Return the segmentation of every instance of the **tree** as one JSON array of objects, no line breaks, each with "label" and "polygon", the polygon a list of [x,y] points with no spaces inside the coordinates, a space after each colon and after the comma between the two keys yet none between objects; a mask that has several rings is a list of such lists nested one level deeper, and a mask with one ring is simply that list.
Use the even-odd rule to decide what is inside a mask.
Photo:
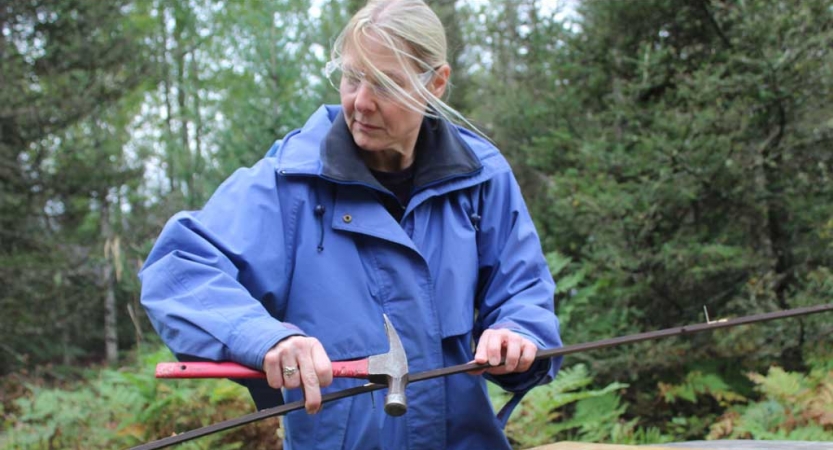
[{"label": "tree", "polygon": [[329,34],[338,29],[345,13],[340,6],[331,2],[328,8],[322,8],[318,18],[310,15],[311,3],[307,0],[287,0],[282,2],[268,2],[255,12],[241,5],[226,7],[218,22],[229,31],[216,41],[216,54],[231,48],[236,58],[233,65],[218,71],[213,78],[213,89],[225,93],[216,106],[224,119],[216,137],[215,163],[219,171],[209,180],[215,185],[239,167],[251,165],[262,157],[275,140],[303,124],[306,119],[321,103],[324,97],[337,102],[337,95],[323,76],[324,63],[329,57],[330,42],[336,37]]},{"label": "tree", "polygon": [[[831,107],[833,12],[823,0],[794,3],[762,1],[654,0],[637,2],[583,1],[575,27],[542,13],[535,2],[492,2],[475,15],[466,43],[480,59],[469,90],[477,99],[473,113],[507,155],[521,183],[559,282],[557,307],[567,342],[572,343],[702,321],[704,306],[713,318],[829,302],[833,292],[830,165]],[[651,393],[659,380],[679,380],[689,367],[732,374],[774,363],[799,371],[818,342],[828,342],[833,329],[819,316],[726,332],[577,355],[570,360],[589,364],[605,383],[612,378],[632,380],[636,414],[663,414],[653,408]]]},{"label": "tree", "polygon": [[[0,322],[7,338],[0,353],[0,366],[6,371],[28,361],[44,361],[57,354],[70,361],[74,346],[84,347],[90,344],[89,335],[75,333],[73,327],[90,319],[83,315],[86,302],[75,304],[75,300],[93,298],[105,300],[91,287],[100,276],[85,269],[93,247],[87,242],[79,245],[87,214],[76,202],[95,191],[87,186],[89,172],[56,172],[60,158],[80,160],[72,138],[64,134],[69,129],[93,131],[95,120],[127,94],[151,79],[152,67],[144,57],[142,10],[127,2],[92,3],[64,1],[34,2],[5,2],[0,9],[0,78],[4,87],[0,93],[0,158],[3,184],[0,188],[1,254],[0,281],[4,286],[0,301],[6,313]],[[112,166],[106,157],[98,160],[107,166],[94,166],[96,171]]]},{"label": "tree", "polygon": [[[573,273],[582,275],[593,296],[575,304],[564,295],[558,307],[572,309],[574,340],[678,325],[698,320],[706,306],[713,316],[749,313],[829,301],[831,255],[828,229],[831,196],[829,172],[831,61],[831,12],[823,2],[802,2],[800,6],[764,2],[655,1],[638,3],[590,2],[583,4],[581,30],[565,42],[564,59],[540,85],[549,86],[556,95],[526,97],[525,111],[543,110],[553,125],[521,142],[519,151],[537,172],[548,174],[548,193],[536,214],[556,249],[574,261]],[[748,365],[774,360],[792,369],[802,367],[802,349],[829,330],[813,318],[773,324],[727,337],[702,336],[687,342],[674,341],[592,356],[596,367],[642,375],[678,370],[682,353],[691,364],[720,357],[741,358]]]},{"label": "tree", "polygon": [[430,0],[425,2],[434,10],[445,27],[448,50],[448,60],[452,70],[452,83],[447,94],[449,104],[459,111],[467,111],[469,106],[466,100],[468,96],[466,89],[470,84],[468,80],[469,72],[466,61],[466,48],[463,28],[468,20],[467,14],[471,11],[463,8],[457,8],[457,0]]}]

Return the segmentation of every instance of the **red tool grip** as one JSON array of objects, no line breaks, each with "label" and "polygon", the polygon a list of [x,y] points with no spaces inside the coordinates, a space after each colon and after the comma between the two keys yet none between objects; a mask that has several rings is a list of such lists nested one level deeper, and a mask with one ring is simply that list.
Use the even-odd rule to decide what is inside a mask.
[{"label": "red tool grip", "polygon": [[332,363],[333,376],[337,378],[368,378],[368,359],[360,359],[362,360],[348,361],[341,361]]},{"label": "red tool grip", "polygon": [[168,362],[157,364],[155,374],[156,378],[266,378],[265,373],[242,365],[231,362]]},{"label": "red tool grip", "polygon": [[[155,378],[266,378],[265,373],[233,362],[167,362],[156,364]],[[332,363],[333,376],[339,378],[368,378],[368,359],[363,360],[336,362]]]}]

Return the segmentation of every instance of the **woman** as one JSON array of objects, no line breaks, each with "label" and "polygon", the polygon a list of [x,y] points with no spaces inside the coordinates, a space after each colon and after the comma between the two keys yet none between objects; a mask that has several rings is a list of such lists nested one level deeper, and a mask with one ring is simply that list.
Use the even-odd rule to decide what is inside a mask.
[{"label": "woman", "polygon": [[553,378],[561,360],[534,361],[537,349],[561,346],[553,304],[554,285],[543,257],[538,238],[508,163],[489,142],[450,121],[463,118],[441,100],[450,78],[443,25],[421,0],[372,1],[353,17],[335,43],[328,71],[340,91],[341,107],[323,106],[304,125],[274,145],[268,158],[229,177],[200,212],[176,214],[166,226],[142,270],[142,301],[157,331],[180,359],[232,360],[266,372],[269,387],[249,385],[259,407],[272,406],[281,387],[287,402],[304,398],[307,411],[286,416],[286,449],[330,448],[510,448],[489,401],[483,377],[463,374],[411,384],[407,389],[408,411],[403,417],[388,417],[383,410],[383,390],[322,405],[321,392],[342,390],[363,383],[358,380],[332,378],[331,361],[361,358],[388,351],[382,315],[386,313],[403,342],[411,373],[474,361],[492,364],[485,376],[511,392],[522,393]]}]

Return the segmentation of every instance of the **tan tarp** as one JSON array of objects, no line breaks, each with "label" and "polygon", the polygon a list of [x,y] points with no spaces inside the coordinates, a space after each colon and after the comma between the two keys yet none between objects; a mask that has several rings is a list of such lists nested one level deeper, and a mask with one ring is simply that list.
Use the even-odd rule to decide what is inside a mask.
[{"label": "tan tarp", "polygon": [[[578,442],[559,442],[561,443],[550,444],[533,448],[527,450],[635,450],[639,449],[643,450],[647,450],[649,447],[639,446],[603,444]],[[655,447],[651,446],[649,450],[680,450],[680,448],[662,447]],[[699,449],[688,448],[688,450],[697,450]]]}]

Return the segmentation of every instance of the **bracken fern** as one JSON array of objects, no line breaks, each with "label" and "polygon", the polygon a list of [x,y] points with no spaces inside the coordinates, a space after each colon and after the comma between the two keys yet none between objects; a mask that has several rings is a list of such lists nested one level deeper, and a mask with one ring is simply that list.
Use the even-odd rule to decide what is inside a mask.
[{"label": "bracken fern", "polygon": [[809,375],[787,372],[779,367],[771,367],[766,376],[755,373],[747,374],[763,398],[759,401],[744,405],[737,405],[729,409],[712,427],[709,435],[709,439],[733,438],[833,441],[833,380],[833,371],[821,370],[811,371]]}]

